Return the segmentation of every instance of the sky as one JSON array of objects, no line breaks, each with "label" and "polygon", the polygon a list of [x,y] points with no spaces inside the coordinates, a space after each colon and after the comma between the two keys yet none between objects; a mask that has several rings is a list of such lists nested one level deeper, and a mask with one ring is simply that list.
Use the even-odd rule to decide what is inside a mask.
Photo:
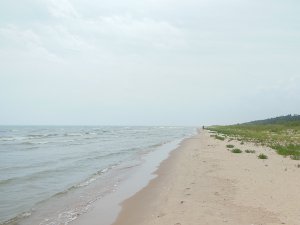
[{"label": "sky", "polygon": [[296,0],[164,0],[14,0],[6,1],[2,0],[0,4],[0,124],[5,125],[155,125],[192,126],[237,123],[289,114],[300,114],[300,1]]}]

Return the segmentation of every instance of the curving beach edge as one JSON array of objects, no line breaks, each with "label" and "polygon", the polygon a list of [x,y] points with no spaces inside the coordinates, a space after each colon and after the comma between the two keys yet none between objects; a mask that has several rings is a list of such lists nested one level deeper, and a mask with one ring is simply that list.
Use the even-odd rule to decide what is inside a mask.
[{"label": "curving beach edge", "polygon": [[[300,170],[298,162],[284,158],[268,147],[259,146],[249,142],[241,143],[235,140],[225,141],[214,139],[208,130],[201,130],[198,134],[183,141],[178,149],[172,152],[169,158],[162,163],[156,172],[158,176],[154,179],[144,188],[133,196],[122,203],[122,210],[113,225],[164,225],[168,224],[175,225],[219,225],[223,224],[238,225],[284,224],[295,225],[299,224],[300,218],[299,210],[300,206],[300,194],[299,190]],[[228,143],[242,150],[243,154],[234,154],[228,147]],[[259,154],[266,154],[269,159],[258,159]],[[244,152],[249,149],[253,151],[249,153]]]}]

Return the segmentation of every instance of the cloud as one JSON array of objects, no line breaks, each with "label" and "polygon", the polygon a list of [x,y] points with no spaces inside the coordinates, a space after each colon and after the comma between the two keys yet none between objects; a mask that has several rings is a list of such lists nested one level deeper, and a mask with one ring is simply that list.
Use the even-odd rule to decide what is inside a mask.
[{"label": "cloud", "polygon": [[[6,103],[0,106],[7,109],[11,104],[20,105],[17,100],[6,96],[18,95],[18,99],[26,98],[31,100],[39,91],[39,96],[44,96],[49,104],[56,105],[57,98],[62,102],[54,109],[58,112],[64,107],[68,112],[68,105],[64,102],[71,102],[77,108],[85,108],[90,112],[95,112],[93,119],[100,122],[102,109],[111,112],[106,106],[112,105],[121,112],[125,108],[132,110],[132,118],[138,116],[133,106],[165,112],[167,116],[171,114],[183,122],[188,120],[198,121],[202,118],[210,118],[213,111],[220,121],[230,118],[256,115],[249,108],[278,110],[275,100],[280,99],[286,103],[285,108],[288,110],[299,106],[287,100],[293,98],[295,103],[299,94],[299,49],[298,14],[292,4],[278,1],[264,3],[257,0],[250,1],[194,0],[181,1],[177,0],[114,0],[110,1],[88,0],[25,0],[17,6],[13,3],[0,3],[0,10],[5,11],[0,22],[0,44],[1,88],[3,93],[1,101]],[[46,104],[39,97],[35,103],[28,102],[28,116],[33,105]],[[184,114],[175,112],[185,106]],[[149,112],[147,116],[152,117],[151,110],[139,110]],[[21,82],[18,76],[26,74]],[[188,112],[193,112],[195,117],[190,117]],[[289,17],[282,16],[281,9]],[[117,117],[113,123],[121,122]],[[9,77],[15,77],[11,82]],[[67,114],[61,117],[69,118]]]},{"label": "cloud", "polygon": [[184,46],[185,43],[184,38],[184,34],[182,30],[166,21],[159,21],[149,18],[135,18],[129,15],[114,15],[110,16],[100,17],[94,20],[81,20],[81,27],[84,32],[89,32],[93,33],[95,38],[94,41],[97,42],[97,38],[101,39],[105,39],[113,41],[117,41],[117,43],[126,44],[146,47],[169,48],[175,47]]},{"label": "cloud", "polygon": [[68,19],[74,18],[78,18],[79,16],[78,12],[76,10],[69,0],[47,0],[46,3],[48,4],[48,8],[52,16],[59,18]]},{"label": "cloud", "polygon": [[7,48],[11,47],[14,51],[18,51],[22,52],[29,49],[33,52],[38,49],[44,52],[46,57],[56,57],[68,61],[88,55],[92,62],[98,55],[111,57],[113,54],[117,57],[121,54],[144,54],[148,51],[150,52],[156,49],[164,51],[175,49],[184,48],[187,44],[184,30],[166,20],[156,19],[149,17],[142,17],[134,16],[129,13],[101,15],[97,15],[92,17],[80,14],[72,2],[68,0],[46,0],[43,5],[47,8],[51,15],[48,21],[37,21],[28,23],[25,27],[18,23],[7,24],[0,26],[2,35],[6,37]]},{"label": "cloud", "polygon": [[23,30],[13,25],[9,25],[9,26],[0,27],[0,36],[8,41],[14,42],[20,46],[26,47],[30,47],[38,45],[41,45],[41,41],[39,37],[36,33],[29,29]]},{"label": "cloud", "polygon": [[44,58],[48,60],[54,61],[58,61],[60,60],[58,56],[52,53],[44,46],[42,38],[36,32],[31,29],[22,29],[13,25],[6,26],[0,27],[0,40],[4,45],[2,54],[9,55],[17,57],[23,57],[28,58],[32,57],[39,58]]}]

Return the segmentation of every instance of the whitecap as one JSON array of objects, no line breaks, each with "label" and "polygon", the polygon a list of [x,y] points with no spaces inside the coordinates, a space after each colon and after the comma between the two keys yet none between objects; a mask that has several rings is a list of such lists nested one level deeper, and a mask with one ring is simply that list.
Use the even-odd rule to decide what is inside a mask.
[{"label": "whitecap", "polygon": [[0,141],[12,141],[17,140],[15,138],[11,137],[2,137],[1,136]]},{"label": "whitecap", "polygon": [[81,133],[66,133],[63,135],[68,136],[83,136],[83,134]]}]

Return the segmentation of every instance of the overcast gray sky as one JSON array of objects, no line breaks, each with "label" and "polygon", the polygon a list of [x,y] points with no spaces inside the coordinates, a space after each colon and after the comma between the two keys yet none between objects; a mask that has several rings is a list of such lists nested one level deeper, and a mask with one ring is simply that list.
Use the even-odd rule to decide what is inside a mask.
[{"label": "overcast gray sky", "polygon": [[120,125],[185,125],[222,124],[234,123],[292,113],[300,113],[300,0],[127,0],[1,0],[0,8],[0,124],[57,124]]}]

